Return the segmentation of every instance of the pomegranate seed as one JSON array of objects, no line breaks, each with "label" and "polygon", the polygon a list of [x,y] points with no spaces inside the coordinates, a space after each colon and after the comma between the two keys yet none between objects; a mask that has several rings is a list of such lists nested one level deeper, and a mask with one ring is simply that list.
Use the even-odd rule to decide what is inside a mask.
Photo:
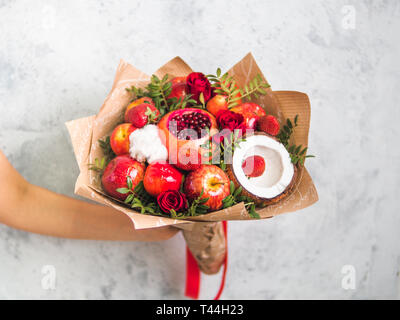
[{"label": "pomegranate seed", "polygon": [[[174,121],[176,122],[176,130],[170,129],[171,133],[178,137],[180,139],[184,139],[188,140],[193,139],[197,139],[202,136],[202,129],[210,128],[211,122],[207,115],[195,113],[192,113],[180,115],[177,115],[171,119],[171,122]],[[190,129],[196,132],[185,132],[186,129]]]}]

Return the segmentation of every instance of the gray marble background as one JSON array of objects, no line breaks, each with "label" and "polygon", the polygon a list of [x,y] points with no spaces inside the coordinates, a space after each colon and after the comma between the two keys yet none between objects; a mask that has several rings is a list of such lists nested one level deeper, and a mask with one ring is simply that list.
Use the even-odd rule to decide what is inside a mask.
[{"label": "gray marble background", "polygon": [[[197,70],[212,72],[219,66],[226,70],[251,50],[274,90],[298,90],[309,94],[312,106],[312,119],[310,135],[310,152],[318,155],[306,164],[319,190],[320,201],[311,208],[265,221],[229,223],[230,260],[224,299],[255,299],[321,299],[400,298],[400,217],[398,195],[400,176],[400,152],[398,147],[400,111],[400,65],[399,60],[400,2],[396,0],[372,0],[236,1],[22,1],[0,0],[0,146],[12,163],[30,182],[71,196],[78,172],[64,122],[96,113],[110,88],[119,59],[123,58],[149,74],[175,55],[179,55]],[[31,234],[0,226],[0,298],[101,299],[182,299],[185,278],[184,243],[180,235],[161,243],[124,243],[64,240]],[[41,285],[43,265],[53,265],[57,272],[56,290],[44,290]],[[342,287],[344,265],[354,266],[356,273],[356,287],[351,291]],[[204,277],[201,297],[213,298],[220,276]]]}]

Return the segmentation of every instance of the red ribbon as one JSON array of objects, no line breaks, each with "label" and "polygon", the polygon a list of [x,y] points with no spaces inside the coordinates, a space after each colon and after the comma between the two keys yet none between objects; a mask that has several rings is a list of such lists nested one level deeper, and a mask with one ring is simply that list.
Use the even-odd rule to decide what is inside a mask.
[{"label": "red ribbon", "polygon": [[[186,247],[187,266],[186,279],[186,284],[185,295],[190,298],[194,299],[198,299],[199,294],[200,290],[200,270],[198,266],[197,262],[190,251],[188,247]],[[219,300],[224,288],[225,284],[226,275],[227,269],[228,249],[227,242],[227,221],[223,221],[223,228],[226,246],[226,254],[223,262],[224,266],[220,287],[218,292],[214,300]]]}]

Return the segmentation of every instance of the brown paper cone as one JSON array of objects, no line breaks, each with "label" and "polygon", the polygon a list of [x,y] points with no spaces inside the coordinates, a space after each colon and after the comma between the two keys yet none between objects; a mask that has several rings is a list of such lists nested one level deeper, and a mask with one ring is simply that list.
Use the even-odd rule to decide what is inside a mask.
[{"label": "brown paper cone", "polygon": [[222,222],[207,223],[201,222],[195,223],[192,231],[186,230],[183,231],[183,235],[186,241],[187,245],[197,262],[201,271],[206,274],[214,274],[218,272],[224,260],[226,253],[226,243],[223,229]]}]

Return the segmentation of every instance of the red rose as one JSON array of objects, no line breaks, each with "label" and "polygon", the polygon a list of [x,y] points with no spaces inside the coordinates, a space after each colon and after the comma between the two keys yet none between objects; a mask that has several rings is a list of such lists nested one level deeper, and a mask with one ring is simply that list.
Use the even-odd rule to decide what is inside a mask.
[{"label": "red rose", "polygon": [[227,110],[220,110],[217,114],[216,118],[217,122],[221,129],[228,129],[232,131],[235,129],[240,129],[243,127],[242,125],[244,121],[244,117],[240,114]]},{"label": "red rose", "polygon": [[186,195],[178,191],[174,190],[167,190],[169,191],[165,191],[158,195],[157,200],[159,206],[164,213],[170,213],[172,209],[176,211],[174,212],[179,212],[187,209],[188,207],[188,203],[186,197]]},{"label": "red rose", "polygon": [[226,139],[230,140],[231,132],[239,130],[238,137],[240,137],[246,129],[244,123],[244,117],[240,114],[227,110],[220,110],[217,114],[216,119],[221,131],[213,136],[214,143],[222,143]]},{"label": "red rose", "polygon": [[188,75],[186,82],[187,88],[187,92],[193,96],[191,97],[199,103],[201,103],[199,99],[200,94],[203,93],[205,104],[211,98],[212,94],[212,90],[211,85],[209,81],[205,76],[203,73],[193,72]]}]

